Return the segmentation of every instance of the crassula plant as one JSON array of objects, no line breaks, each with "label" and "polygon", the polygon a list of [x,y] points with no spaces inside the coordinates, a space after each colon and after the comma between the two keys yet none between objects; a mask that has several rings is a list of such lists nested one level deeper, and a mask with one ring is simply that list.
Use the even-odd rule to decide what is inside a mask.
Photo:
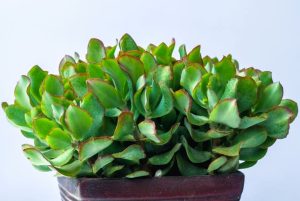
[{"label": "crassula plant", "polygon": [[15,102],[10,105],[4,102],[2,106],[10,122],[20,128],[23,135],[33,140],[35,145],[23,144],[23,151],[34,167],[42,171],[56,171],[58,175],[74,177],[124,177],[131,178],[147,176],[183,175],[185,176],[228,173],[255,165],[266,153],[269,147],[278,139],[285,138],[289,131],[289,125],[297,115],[297,103],[288,99],[283,99],[283,88],[279,82],[273,82],[271,72],[258,70],[254,68],[239,69],[238,63],[230,55],[224,56],[221,60],[207,56],[201,57],[199,45],[187,53],[184,44],[179,47],[179,61],[172,56],[175,45],[174,39],[169,46],[164,43],[157,45],[150,44],[146,50],[138,46],[129,35],[125,34],[115,46],[105,46],[99,39],[90,39],[87,50],[86,61],[80,59],[76,52],[74,57],[65,56],[59,64],[59,75],[52,75],[35,65],[26,75],[22,76],[15,89]]}]

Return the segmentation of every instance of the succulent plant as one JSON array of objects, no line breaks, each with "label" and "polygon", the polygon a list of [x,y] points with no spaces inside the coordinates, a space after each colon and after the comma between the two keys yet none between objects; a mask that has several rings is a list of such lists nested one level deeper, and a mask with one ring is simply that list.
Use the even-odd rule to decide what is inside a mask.
[{"label": "succulent plant", "polygon": [[[187,54],[185,44],[179,47],[180,60],[176,60],[172,55],[175,45],[174,39],[169,46],[162,42],[158,46],[150,44],[146,50],[136,44],[132,37],[126,34],[120,39],[118,45],[106,47],[100,40],[92,38],[89,42],[85,61],[81,60],[76,52],[74,57],[64,56],[59,65],[59,75],[52,75],[37,66],[32,67],[26,76],[22,76],[15,89],[15,104],[2,103],[2,106],[10,122],[20,128],[23,135],[33,140],[35,145],[23,144],[23,151],[34,167],[42,171],[55,171],[60,175],[75,177],[124,177],[131,178],[149,176],[182,175],[187,176],[226,173],[253,166],[265,155],[269,147],[278,139],[285,138],[289,131],[289,125],[297,115],[297,103],[288,99],[283,99],[283,88],[279,82],[273,82],[271,72],[258,70],[254,68],[239,69],[238,63],[230,55],[224,56],[221,60],[207,56],[202,57],[198,45]],[[114,56],[118,47],[118,55]]]}]

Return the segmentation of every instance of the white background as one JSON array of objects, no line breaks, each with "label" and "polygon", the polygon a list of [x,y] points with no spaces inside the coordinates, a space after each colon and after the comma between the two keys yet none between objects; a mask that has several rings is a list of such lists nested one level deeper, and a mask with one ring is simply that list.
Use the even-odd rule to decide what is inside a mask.
[{"label": "white background", "polygon": [[[202,45],[202,55],[221,56],[230,53],[239,61],[242,67],[248,67],[252,66],[266,70],[271,70],[275,81],[281,81],[285,90],[285,97],[291,98],[300,103],[300,79],[299,75],[300,41],[300,0],[236,0],[204,1],[150,0],[146,1],[138,0],[109,0],[103,1],[53,0],[49,1],[35,0],[0,0],[0,101],[13,101],[13,93],[14,87],[21,74],[26,74],[32,65],[38,64],[52,73],[57,73],[58,62],[66,54],[73,54],[74,50],[84,55],[89,38],[96,37],[111,45],[126,32],[130,33],[138,43],[144,46],[150,43],[169,42],[172,37],[176,38],[177,44],[186,43],[189,49],[198,44]],[[269,151],[266,157],[251,169],[244,171],[246,175],[246,181],[242,201],[300,201],[299,179],[300,127],[298,118],[291,127],[289,137],[276,143]],[[0,157],[0,199],[4,201],[60,201],[56,180],[53,174],[41,173],[32,168],[21,152],[21,144],[29,142],[19,132],[7,122],[3,112],[0,111]]]}]

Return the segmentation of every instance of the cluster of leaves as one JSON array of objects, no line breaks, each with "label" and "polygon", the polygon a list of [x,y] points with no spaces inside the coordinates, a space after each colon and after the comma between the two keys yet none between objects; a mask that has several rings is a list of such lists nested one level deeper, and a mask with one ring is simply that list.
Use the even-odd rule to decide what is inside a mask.
[{"label": "cluster of leaves", "polygon": [[23,151],[34,167],[42,171],[55,170],[58,174],[73,177],[123,177],[132,178],[146,176],[185,175],[199,175],[225,173],[252,166],[265,155],[269,147],[278,139],[285,138],[289,130],[289,125],[297,116],[297,103],[288,99],[282,99],[283,91],[281,84],[272,80],[271,72],[250,68],[239,70],[238,63],[229,55],[220,59],[201,56],[199,45],[187,53],[184,45],[179,47],[180,61],[172,57],[175,41],[168,46],[164,42],[157,46],[150,44],[146,50],[138,46],[129,35],[125,34],[118,43],[119,51],[115,57],[117,45],[106,48],[99,39],[91,39],[88,45],[86,61],[81,60],[76,52],[75,57],[65,56],[59,65],[59,75],[52,75],[37,66],[33,67],[26,76],[22,76],[15,89],[15,102],[11,105],[3,103],[3,108],[9,120],[21,129],[23,135],[34,140],[34,145],[23,145]]}]

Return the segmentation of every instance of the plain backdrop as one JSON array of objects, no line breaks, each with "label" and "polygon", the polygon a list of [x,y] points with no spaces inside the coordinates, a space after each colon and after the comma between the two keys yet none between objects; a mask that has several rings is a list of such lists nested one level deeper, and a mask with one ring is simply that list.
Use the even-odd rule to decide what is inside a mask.
[{"label": "plain backdrop", "polygon": [[[214,0],[206,1],[170,0],[150,0],[146,1],[138,0],[100,0],[96,1],[88,0],[53,0],[49,1],[35,0],[0,0],[0,101],[12,102],[14,87],[21,74],[25,74],[33,65],[37,64],[52,73],[57,73],[58,62],[66,54],[72,54],[77,50],[83,58],[89,38],[94,37],[100,38],[106,45],[112,45],[126,32],[131,34],[139,44],[145,46],[149,43],[169,42],[174,36],[178,46],[184,42],[189,50],[198,44],[202,44],[202,54],[221,57],[230,53],[239,61],[241,67],[248,67],[252,66],[273,72],[274,81],[280,81],[285,89],[285,97],[293,99],[300,103],[300,62],[300,0]],[[267,156],[251,169],[243,171],[246,176],[246,181],[242,201],[300,201],[299,171],[300,163],[300,128],[298,119],[292,124],[288,138],[279,141],[269,149]],[[0,111],[0,193],[2,201],[56,201],[60,200],[56,179],[53,173],[42,173],[35,170],[23,155],[20,145],[28,142],[17,129],[11,126],[6,120],[4,113]]]}]

